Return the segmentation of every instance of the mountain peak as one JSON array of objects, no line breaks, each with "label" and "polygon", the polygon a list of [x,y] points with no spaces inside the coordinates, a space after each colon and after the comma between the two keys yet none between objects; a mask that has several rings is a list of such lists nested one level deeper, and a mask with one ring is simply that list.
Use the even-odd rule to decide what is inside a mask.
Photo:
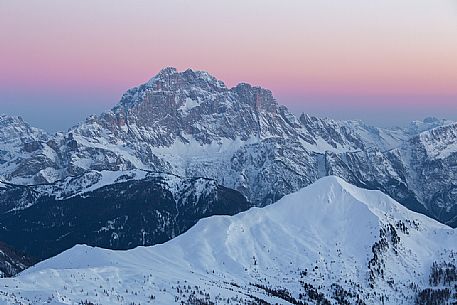
[{"label": "mountain peak", "polygon": [[157,75],[170,75],[178,73],[177,69],[174,67],[166,67],[162,69],[161,70]]},{"label": "mountain peak", "polygon": [[[385,224],[391,222],[390,216],[398,220],[417,219],[431,227],[442,228],[448,228],[447,226],[440,223],[421,214],[409,210],[384,193],[378,190],[368,190],[355,186],[336,176],[327,176],[318,180],[314,183],[294,193],[285,196],[275,205],[287,204],[287,210],[296,210],[292,215],[303,213],[305,208],[308,213],[327,211],[323,214],[333,213],[336,220],[339,216],[342,220],[349,215],[353,215],[355,219],[359,218],[374,217],[378,221]],[[307,199],[305,204],[303,198]],[[313,218],[314,217],[310,217],[310,222]]]},{"label": "mountain peak", "polygon": [[431,123],[440,122],[441,120],[436,117],[432,116],[428,117],[427,117],[423,119],[423,122],[426,123]]},{"label": "mountain peak", "polygon": [[154,94],[162,96],[171,94],[180,95],[191,95],[195,96],[207,93],[214,94],[220,93],[228,90],[224,83],[208,73],[204,71],[197,71],[190,69],[180,72],[176,68],[170,67],[166,67],[153,77],[147,82],[139,86],[129,89],[122,97],[120,103],[113,109],[115,110],[120,107],[125,107],[130,108],[135,105],[146,99],[148,95]]},{"label": "mountain peak", "polygon": [[178,70],[176,68],[172,67],[166,67],[162,69],[159,72],[151,78],[149,80],[146,84],[153,84],[159,80],[162,80],[178,74]]},{"label": "mountain peak", "polygon": [[166,67],[148,81],[146,85],[153,88],[162,90],[167,88],[167,84],[170,87],[167,89],[174,89],[178,87],[183,86],[190,85],[202,87],[204,89],[213,89],[217,88],[222,89],[227,89],[224,83],[205,71],[194,70],[190,68],[180,73],[176,68],[172,67]]},{"label": "mountain peak", "polygon": [[40,139],[45,138],[47,134],[42,130],[32,127],[19,116],[9,116],[4,114],[0,114],[0,143],[10,143],[17,140],[27,141],[31,139]]}]

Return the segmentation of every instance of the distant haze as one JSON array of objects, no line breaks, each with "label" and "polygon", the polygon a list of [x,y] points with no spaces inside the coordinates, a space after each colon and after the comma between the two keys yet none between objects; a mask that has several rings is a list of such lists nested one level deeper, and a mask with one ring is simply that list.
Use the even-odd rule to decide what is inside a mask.
[{"label": "distant haze", "polygon": [[361,119],[377,125],[401,125],[410,120],[433,116],[457,119],[457,3],[453,0],[385,0],[381,1],[349,0],[345,1],[329,0],[310,1],[298,0],[249,0],[213,1],[209,0],[125,1],[118,0],[74,1],[43,0],[39,1],[12,0],[0,2],[0,41],[0,113],[21,115],[34,125],[52,131],[67,129],[91,113],[97,114],[114,106],[124,91],[146,81],[165,66],[173,66],[181,70],[190,68],[207,71],[231,86],[243,81],[270,89],[280,102],[296,113],[302,112],[341,119]]}]

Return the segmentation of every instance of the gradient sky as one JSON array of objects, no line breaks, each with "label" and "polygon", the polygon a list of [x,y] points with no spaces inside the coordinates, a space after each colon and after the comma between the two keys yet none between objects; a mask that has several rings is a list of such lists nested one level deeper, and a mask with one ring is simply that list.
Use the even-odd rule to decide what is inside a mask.
[{"label": "gradient sky", "polygon": [[0,113],[21,115],[34,125],[52,131],[67,129],[91,113],[98,113],[113,107],[126,89],[146,81],[166,65],[182,70],[190,68],[208,71],[231,86],[243,81],[271,89],[279,102],[286,105],[294,112],[303,112],[343,119],[363,119],[378,125],[397,125],[429,115],[457,119],[457,0],[317,0],[192,0],[141,1],[137,0],[39,0],[0,0]]}]

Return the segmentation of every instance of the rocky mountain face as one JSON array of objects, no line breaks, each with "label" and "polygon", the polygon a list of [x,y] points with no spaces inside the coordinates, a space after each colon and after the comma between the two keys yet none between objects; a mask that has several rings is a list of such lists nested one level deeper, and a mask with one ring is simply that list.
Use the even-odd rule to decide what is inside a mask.
[{"label": "rocky mountain face", "polygon": [[457,226],[457,180],[457,124],[454,123],[429,130],[409,139],[408,141],[392,154],[393,164],[402,162],[407,184],[414,190],[420,202],[424,203],[427,210],[431,211],[432,215],[436,218],[455,227]]},{"label": "rocky mountain face", "polygon": [[456,196],[457,170],[456,164],[457,152],[456,140],[457,124],[453,123],[422,132],[403,141],[400,146],[385,152],[375,149],[358,152],[350,152],[342,154],[327,154],[327,160],[326,173],[334,174],[344,178],[353,183],[372,189],[379,189],[396,199],[408,208],[428,215],[453,227],[457,226]]},{"label": "rocky mountain face", "polygon": [[[20,250],[39,259],[46,259],[78,244],[85,244],[113,249],[129,249],[138,246],[146,246],[165,242],[187,230],[196,223],[199,219],[213,215],[232,215],[248,209],[250,205],[239,192],[220,186],[213,180],[202,178],[183,178],[169,174],[158,174],[136,170],[120,172],[88,172],[81,176],[69,178],[52,184],[33,186],[4,185],[0,190],[0,201],[2,210],[0,210],[0,239]],[[19,202],[18,206],[11,209],[10,202]]]},{"label": "rocky mountain face", "polygon": [[[276,102],[270,91],[242,83],[230,89],[206,72],[188,70],[180,72],[173,68],[166,68],[145,84],[127,91],[113,109],[98,116],[93,116],[66,132],[50,136],[29,127],[22,120],[3,117],[2,121],[13,120],[18,127],[2,129],[2,134],[8,134],[12,128],[16,136],[2,136],[1,148],[0,177],[3,181],[18,184],[52,183],[70,176],[78,176],[90,171],[121,171],[139,169],[170,173],[186,177],[204,177],[216,180],[221,185],[241,192],[253,205],[264,206],[327,175],[339,175],[354,184],[368,188],[382,190],[406,206],[453,226],[457,226],[455,196],[455,162],[457,146],[454,145],[456,125],[448,121],[430,118],[420,122],[414,122],[405,128],[386,129],[373,127],[357,121],[337,121],[305,115],[297,117]],[[10,138],[16,139],[12,144],[4,145]]]},{"label": "rocky mountain face", "polygon": [[33,173],[37,173],[43,168],[45,168],[51,164],[49,158],[46,157],[46,143],[49,137],[44,131],[31,127],[19,117],[11,117],[0,114],[0,164],[2,180],[8,180],[11,178],[16,177],[18,181],[29,182],[28,177]]},{"label": "rocky mountain face", "polygon": [[5,304],[149,304],[347,304],[410,304],[454,304],[457,300],[457,231],[421,214],[410,211],[382,192],[363,189],[351,185],[336,177],[325,177],[308,187],[286,196],[274,204],[261,208],[254,208],[234,216],[214,216],[200,221],[187,232],[164,244],[125,251],[115,251],[85,246],[76,246],[23,272],[17,278],[0,280],[0,303]]},{"label": "rocky mountain face", "polygon": [[0,242],[0,278],[10,277],[15,275],[38,262],[37,260],[30,257],[12,248],[4,243]]}]

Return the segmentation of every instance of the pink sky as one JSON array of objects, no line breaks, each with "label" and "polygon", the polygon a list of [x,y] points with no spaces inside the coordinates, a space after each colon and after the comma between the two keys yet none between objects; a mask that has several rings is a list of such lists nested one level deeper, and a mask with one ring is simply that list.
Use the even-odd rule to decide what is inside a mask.
[{"label": "pink sky", "polygon": [[[425,0],[389,0],[377,1],[355,0],[340,1],[332,0],[307,1],[303,0],[244,0],[216,1],[207,0],[127,1],[114,0],[76,1],[43,0],[38,1],[10,0],[0,2],[0,68],[0,105],[15,103],[17,113],[22,105],[67,104],[72,107],[76,104],[87,103],[84,107],[101,103],[105,108],[116,103],[123,91],[147,80],[165,66],[173,66],[183,70],[189,67],[208,71],[231,86],[243,81],[271,89],[280,101],[299,111],[314,111],[325,114],[326,106],[331,117],[336,107],[364,107],[367,117],[379,115],[370,109],[383,109],[387,111],[398,106],[429,109],[431,114],[447,113],[457,117],[457,5],[454,0],[433,1]],[[61,98],[71,95],[71,99]]]}]

